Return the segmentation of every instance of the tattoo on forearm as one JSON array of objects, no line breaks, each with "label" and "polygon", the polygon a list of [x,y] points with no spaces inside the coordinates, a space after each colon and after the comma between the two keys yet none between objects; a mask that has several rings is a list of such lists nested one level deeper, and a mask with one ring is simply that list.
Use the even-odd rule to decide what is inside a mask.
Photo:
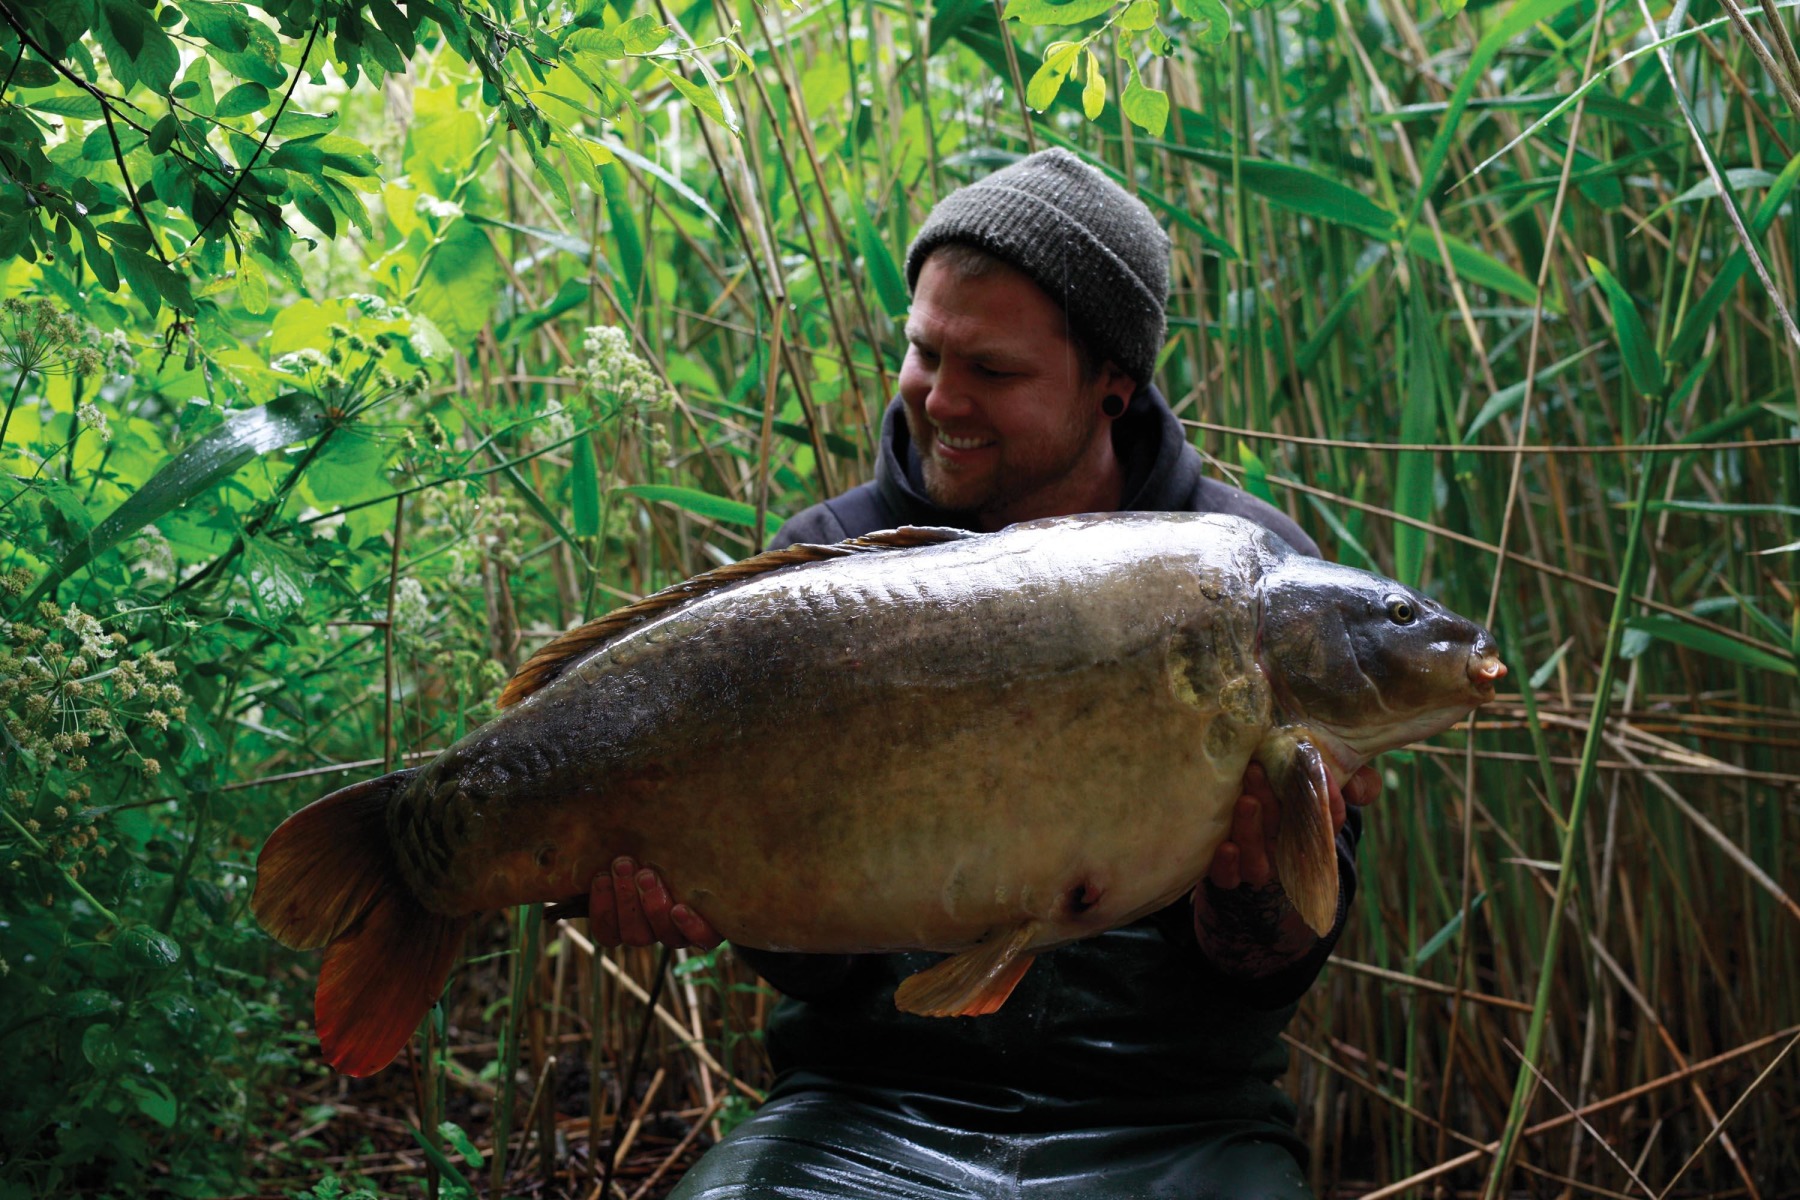
[{"label": "tattoo on forearm", "polygon": [[1312,947],[1314,940],[1277,883],[1258,889],[1246,885],[1230,891],[1219,890],[1208,881],[1203,883],[1206,909],[1204,918],[1196,921],[1196,932],[1202,949],[1220,969],[1232,974],[1256,978],[1288,966]]}]

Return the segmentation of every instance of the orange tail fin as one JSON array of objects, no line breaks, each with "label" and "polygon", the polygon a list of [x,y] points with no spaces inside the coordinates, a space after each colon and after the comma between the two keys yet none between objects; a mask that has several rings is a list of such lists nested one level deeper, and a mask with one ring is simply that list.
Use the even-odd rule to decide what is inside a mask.
[{"label": "orange tail fin", "polygon": [[315,1000],[315,1022],[325,1056],[335,1069],[353,1076],[369,1075],[387,1065],[401,1049],[437,997],[458,953],[466,918],[441,916],[423,908],[398,872],[384,816],[391,797],[406,785],[415,771],[404,770],[339,790],[294,814],[272,834],[258,858],[258,879],[251,906],[260,924],[276,939],[294,948],[327,947]]}]

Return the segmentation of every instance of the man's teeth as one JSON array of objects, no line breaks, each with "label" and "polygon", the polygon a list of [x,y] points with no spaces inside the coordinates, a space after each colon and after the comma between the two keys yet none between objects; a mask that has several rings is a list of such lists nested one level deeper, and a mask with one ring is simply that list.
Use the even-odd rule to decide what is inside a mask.
[{"label": "man's teeth", "polygon": [[987,439],[971,437],[967,438],[957,438],[939,430],[936,435],[939,442],[952,449],[965,450],[977,449],[989,444]]}]

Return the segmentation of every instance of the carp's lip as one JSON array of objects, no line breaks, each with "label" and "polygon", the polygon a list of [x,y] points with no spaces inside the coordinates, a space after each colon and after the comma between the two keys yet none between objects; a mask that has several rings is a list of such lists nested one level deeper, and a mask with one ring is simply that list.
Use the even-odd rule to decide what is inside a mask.
[{"label": "carp's lip", "polygon": [[1468,676],[1478,703],[1485,704],[1495,698],[1497,682],[1509,672],[1495,651],[1488,651],[1470,655]]}]

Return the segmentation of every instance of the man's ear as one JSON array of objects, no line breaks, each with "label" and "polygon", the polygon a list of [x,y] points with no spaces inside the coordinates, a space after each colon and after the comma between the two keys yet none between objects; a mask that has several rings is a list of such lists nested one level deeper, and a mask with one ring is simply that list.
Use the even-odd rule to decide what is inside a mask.
[{"label": "man's ear", "polygon": [[1101,367],[1099,373],[1100,395],[1105,396],[1117,396],[1128,404],[1135,395],[1138,385],[1134,378],[1117,365],[1115,361],[1108,359]]}]

